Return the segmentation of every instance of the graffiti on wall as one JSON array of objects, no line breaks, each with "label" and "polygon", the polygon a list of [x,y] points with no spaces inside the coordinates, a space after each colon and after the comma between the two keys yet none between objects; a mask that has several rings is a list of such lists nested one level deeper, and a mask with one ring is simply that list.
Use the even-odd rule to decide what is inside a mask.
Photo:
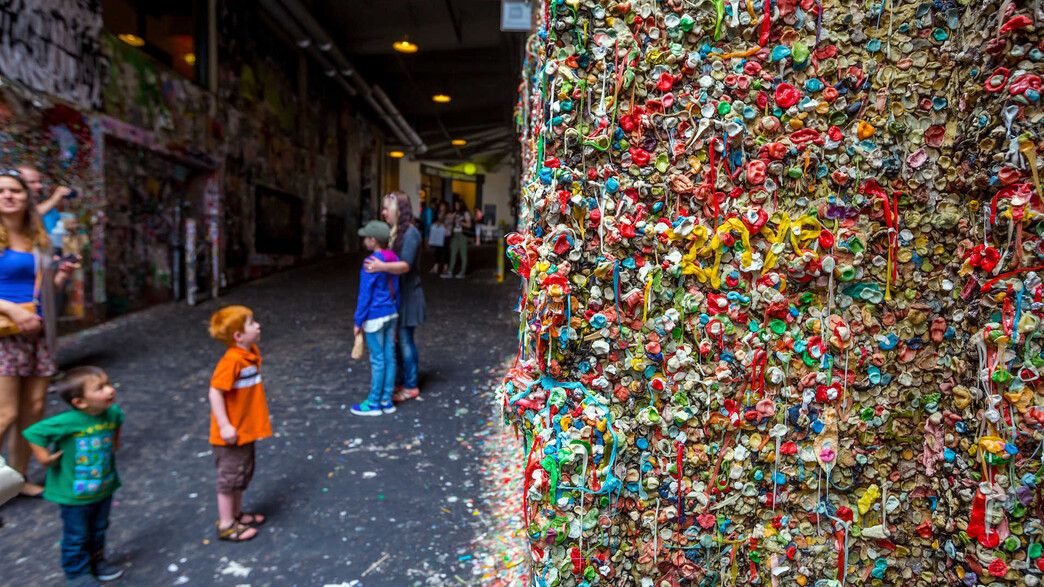
[{"label": "graffiti on wall", "polygon": [[100,51],[99,36],[102,27],[101,0],[0,0],[0,75],[18,80],[32,88],[80,105],[95,108],[100,107],[102,86],[107,70],[107,60]]}]

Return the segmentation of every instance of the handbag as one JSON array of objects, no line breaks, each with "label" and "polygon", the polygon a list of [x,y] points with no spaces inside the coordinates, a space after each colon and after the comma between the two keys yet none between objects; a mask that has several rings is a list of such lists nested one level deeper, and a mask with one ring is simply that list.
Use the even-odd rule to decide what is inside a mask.
[{"label": "handbag", "polygon": [[[16,305],[31,312],[35,313],[39,302],[39,294],[41,289],[43,274],[42,262],[38,253],[33,253],[36,260],[36,273],[33,296],[33,301],[17,304]],[[0,338],[11,336],[21,332],[19,327],[12,319],[5,314],[0,313]]]},{"label": "handbag", "polygon": [[17,495],[18,495],[24,486],[25,480],[22,475],[6,464],[6,461],[0,456],[0,506]]}]

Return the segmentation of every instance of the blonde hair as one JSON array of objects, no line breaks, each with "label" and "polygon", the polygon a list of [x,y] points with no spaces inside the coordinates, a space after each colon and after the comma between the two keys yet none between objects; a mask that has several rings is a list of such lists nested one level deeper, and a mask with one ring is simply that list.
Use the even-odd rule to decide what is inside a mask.
[{"label": "blonde hair", "polygon": [[389,245],[393,251],[399,253],[402,249],[402,242],[409,227],[413,225],[413,215],[412,206],[408,195],[401,191],[393,191],[384,197],[385,207],[389,210],[391,218],[388,219],[391,228],[389,240]]},{"label": "blonde hair", "polygon": [[210,336],[222,342],[229,347],[235,346],[234,334],[243,332],[246,321],[253,316],[253,311],[242,305],[232,305],[220,309],[211,316],[209,331]]},{"label": "blonde hair", "polygon": [[[33,201],[28,186],[19,176],[5,174],[0,177],[7,177],[16,180],[26,193],[26,206],[22,220],[21,233],[25,238],[29,239],[34,249],[47,247],[50,243],[50,236],[47,231]],[[0,222],[0,252],[4,252],[10,245],[10,238],[6,227]]]}]

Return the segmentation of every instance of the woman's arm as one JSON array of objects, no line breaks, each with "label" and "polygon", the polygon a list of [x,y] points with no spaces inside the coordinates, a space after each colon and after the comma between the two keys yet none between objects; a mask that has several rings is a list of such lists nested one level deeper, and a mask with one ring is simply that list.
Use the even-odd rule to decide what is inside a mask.
[{"label": "woman's arm", "polygon": [[409,272],[410,268],[409,264],[404,261],[385,262],[374,259],[369,259],[364,264],[365,272],[372,273],[384,272],[395,275],[401,275]]},{"label": "woman's arm", "polygon": [[57,288],[61,288],[65,283],[74,271],[81,266],[77,263],[62,262],[60,265],[54,276],[54,286]]},{"label": "woman's arm", "polygon": [[5,315],[16,324],[21,332],[26,333],[31,333],[40,329],[41,325],[41,319],[36,313],[28,310],[18,304],[6,300],[0,299],[0,313]]}]

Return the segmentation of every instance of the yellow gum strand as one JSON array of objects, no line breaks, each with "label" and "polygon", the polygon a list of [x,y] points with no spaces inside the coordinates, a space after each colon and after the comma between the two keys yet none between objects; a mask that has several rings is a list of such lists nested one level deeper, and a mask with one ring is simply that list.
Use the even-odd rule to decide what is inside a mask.
[{"label": "yellow gum strand", "polygon": [[773,252],[772,247],[781,242],[790,231],[791,221],[788,214],[784,212],[782,220],[779,224],[779,228],[777,233],[773,233],[771,229],[766,226],[762,228],[761,232],[770,243],[761,275],[764,275],[774,268],[778,256],[777,253]]},{"label": "yellow gum strand", "polygon": [[1027,158],[1032,174],[1034,184],[1038,197],[1044,200],[1044,195],[1042,192],[1038,174],[1037,163],[1035,154],[1036,146],[1032,141],[1025,140],[1019,142],[1019,151]]}]

